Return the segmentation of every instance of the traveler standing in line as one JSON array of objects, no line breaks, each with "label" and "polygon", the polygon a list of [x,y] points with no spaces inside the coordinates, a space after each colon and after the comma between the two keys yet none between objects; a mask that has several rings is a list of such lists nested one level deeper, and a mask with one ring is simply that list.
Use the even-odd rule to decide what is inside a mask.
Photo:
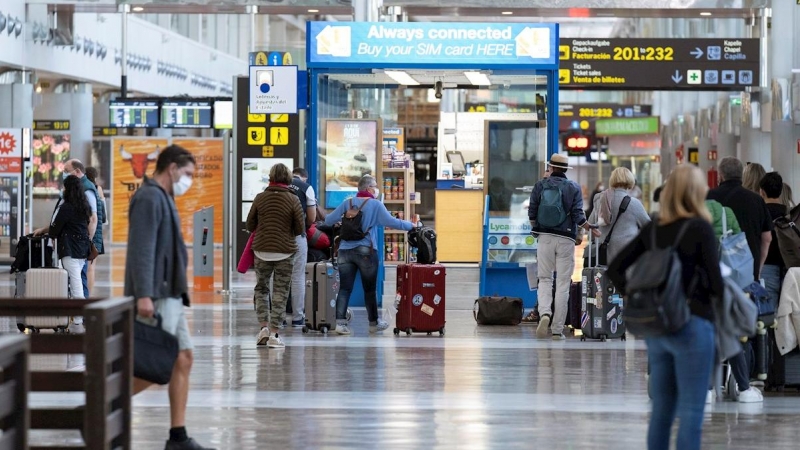
[{"label": "traveler standing in line", "polygon": [[796,206],[793,200],[793,196],[791,187],[786,183],[784,181],[782,192],[780,198],[780,203],[784,205],[790,210]]},{"label": "traveler standing in line", "polygon": [[[86,197],[83,192],[81,180],[75,176],[68,176],[64,181],[63,201],[60,201],[57,211],[47,233],[57,241],[57,252],[63,268],[68,272],[70,293],[73,299],[85,299],[81,283],[81,270],[89,254],[90,244],[88,226],[91,213]],[[83,317],[71,317],[69,328],[70,333],[84,333]]]},{"label": "traveler standing in line", "polygon": [[677,167],[671,174],[660,195],[660,213],[658,219],[645,226],[637,238],[627,245],[609,265],[607,273],[617,289],[624,293],[627,285],[626,272],[651,246],[652,227],[655,227],[655,244],[659,249],[674,246],[682,265],[682,279],[692,315],[688,323],[678,333],[646,338],[650,373],[652,408],[647,438],[648,450],[669,450],[672,425],[676,417],[680,419],[676,448],[683,450],[700,450],[705,401],[714,360],[715,344],[712,301],[722,296],[724,288],[720,271],[717,244],[710,222],[711,218],[704,202],[708,188],[703,172],[695,166],[686,164]]},{"label": "traveler standing in line", "polygon": [[[97,180],[98,172],[96,168],[92,167],[86,167],[86,177],[95,187],[99,199],[97,213],[98,219],[98,223],[93,242],[98,252],[98,256],[104,254],[103,225],[108,225],[108,213],[104,193],[102,187],[97,184]],[[88,291],[91,292],[94,286],[95,280],[95,260],[89,261],[87,271],[87,283]]]},{"label": "traveler standing in line", "polygon": [[[256,233],[251,247],[255,255],[255,267],[257,283],[254,289],[257,317],[261,327],[257,337],[257,346],[266,345],[270,348],[285,348],[285,343],[277,332],[283,323],[292,280],[292,273],[298,247],[296,237],[304,234],[304,219],[300,201],[291,188],[292,176],[286,165],[277,163],[270,170],[268,188],[256,196],[246,221],[246,230]],[[269,287],[271,277],[273,279],[272,296]]]},{"label": "traveler standing in line", "polygon": [[[761,273],[771,304],[776,311],[780,296],[782,282],[786,269],[774,229],[772,230],[772,238],[765,263]],[[784,188],[784,184],[782,178],[778,172],[770,172],[763,177],[760,183],[760,193],[765,202],[772,221],[787,214],[788,210],[787,206],[782,203],[782,193]]]},{"label": "traveler standing in line", "polygon": [[[85,175],[85,167],[78,159],[70,159],[64,165],[64,176],[73,175],[79,178],[91,210],[91,216],[88,229],[94,243],[98,238],[102,241],[102,227],[98,220],[98,210],[100,207],[100,198],[95,186]],[[87,271],[88,269],[88,261],[85,261],[81,274],[82,286],[83,286],[84,298],[89,298],[90,293],[88,283]]]},{"label": "traveler standing in line", "polygon": [[[642,228],[651,221],[640,200],[627,194],[635,186],[635,178],[630,170],[624,167],[619,167],[612,172],[609,181],[610,188],[596,197],[592,215],[588,219],[590,223],[598,223],[600,231],[602,236],[607,236],[614,224],[613,232],[608,244],[607,261],[611,261],[621,249],[637,236]],[[626,197],[630,197],[626,211],[620,214],[620,207]],[[597,239],[594,244],[599,246],[603,239]]]},{"label": "traveler standing in line", "polygon": [[759,195],[760,183],[761,179],[766,175],[766,171],[762,165],[757,163],[749,163],[743,168],[742,183],[743,187]]},{"label": "traveler standing in line", "polygon": [[[296,236],[297,251],[293,264],[291,284],[292,328],[302,328],[305,324],[304,308],[306,287],[305,268],[308,257],[308,243],[305,230],[301,235]],[[289,187],[297,196],[303,210],[304,220],[304,230],[308,229],[316,220],[317,203],[313,187],[307,183],[308,173],[304,168],[294,168],[291,183]]]},{"label": "traveler standing in line", "polygon": [[605,190],[605,186],[604,186],[602,181],[597,183],[595,188],[590,195],[589,200],[589,205],[585,212],[587,218],[591,216],[594,210],[595,206],[595,199],[597,198],[598,194],[602,194]]},{"label": "traveler standing in line", "polygon": [[[353,230],[361,239],[348,239],[341,235],[337,261],[339,269],[341,283],[336,302],[336,316],[337,322],[335,331],[340,335],[350,335],[351,331],[347,322],[347,309],[357,273],[361,275],[370,333],[380,332],[388,328],[388,323],[378,317],[377,294],[377,281],[379,264],[378,257],[378,227],[388,227],[408,231],[414,229],[411,222],[393,217],[383,203],[379,201],[380,193],[376,179],[370,175],[365,175],[359,180],[357,197],[347,199],[325,218],[325,224],[331,226],[340,221],[349,209],[360,208],[360,230]],[[341,233],[345,233],[346,224],[341,227]]]},{"label": "traveler standing in line", "polygon": [[[174,366],[169,385],[170,418],[171,428],[164,450],[201,450],[205,448],[187,435],[185,420],[191,370],[193,362],[193,346],[183,306],[190,307],[187,276],[188,254],[182,235],[180,220],[173,197],[185,194],[191,187],[196,164],[194,156],[181,146],[171,145],[162,150],[157,159],[155,172],[152,178],[145,177],[142,184],[131,199],[129,209],[128,251],[126,257],[124,295],[133,297],[136,301],[138,320],[155,323],[154,315],[159,314],[162,328],[177,338],[180,352]],[[138,392],[148,387],[150,383],[134,378],[134,392]]]},{"label": "traveler standing in line", "polygon": [[[538,238],[538,302],[540,318],[536,333],[538,338],[546,338],[552,320],[551,332],[553,340],[564,340],[563,329],[566,318],[570,285],[575,263],[575,245],[579,228],[590,229],[583,207],[581,187],[575,182],[567,179],[566,172],[569,168],[568,157],[555,153],[548,162],[551,172],[550,176],[537,182],[531,193],[528,213],[533,235]],[[552,291],[554,272],[565,275],[556,278],[555,317],[552,310],[553,296]],[[591,231],[594,236],[599,236],[599,231],[595,229]]]}]

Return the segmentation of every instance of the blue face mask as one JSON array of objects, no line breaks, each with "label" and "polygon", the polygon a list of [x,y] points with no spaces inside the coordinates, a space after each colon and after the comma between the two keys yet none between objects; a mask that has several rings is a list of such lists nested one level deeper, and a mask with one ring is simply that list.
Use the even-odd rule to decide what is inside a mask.
[{"label": "blue face mask", "polygon": [[62,179],[65,180],[70,176],[70,174],[66,172],[63,172],[62,175]]}]

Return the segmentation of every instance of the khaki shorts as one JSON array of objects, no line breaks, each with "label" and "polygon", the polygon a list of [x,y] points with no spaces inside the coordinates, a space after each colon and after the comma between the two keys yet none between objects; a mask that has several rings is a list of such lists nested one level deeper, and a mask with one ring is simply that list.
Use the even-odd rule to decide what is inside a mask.
[{"label": "khaki shorts", "polygon": [[[185,311],[182,299],[178,298],[166,298],[154,300],[155,313],[159,314],[162,319],[162,323],[161,328],[176,337],[179,343],[179,347],[180,351],[193,349],[193,345],[187,322],[185,315]],[[145,319],[137,316],[137,320],[156,325],[156,319]]]}]

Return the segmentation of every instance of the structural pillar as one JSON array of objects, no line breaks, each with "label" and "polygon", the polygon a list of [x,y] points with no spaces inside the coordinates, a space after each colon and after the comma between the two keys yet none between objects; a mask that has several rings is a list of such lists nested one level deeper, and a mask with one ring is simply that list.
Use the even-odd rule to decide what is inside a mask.
[{"label": "structural pillar", "polygon": [[380,21],[380,15],[383,4],[383,0],[353,0],[354,21],[359,22],[376,22]]},{"label": "structural pillar", "polygon": [[790,185],[797,199],[800,184],[800,155],[797,151],[798,143],[800,139],[800,128],[796,123],[800,122],[798,91],[798,73],[793,73],[800,65],[800,36],[796,36],[800,29],[800,6],[787,2],[772,2],[772,17],[770,55],[769,61],[773,78],[770,81],[772,92],[773,107],[771,112],[772,130],[771,152],[774,169],[780,172],[785,182]]}]

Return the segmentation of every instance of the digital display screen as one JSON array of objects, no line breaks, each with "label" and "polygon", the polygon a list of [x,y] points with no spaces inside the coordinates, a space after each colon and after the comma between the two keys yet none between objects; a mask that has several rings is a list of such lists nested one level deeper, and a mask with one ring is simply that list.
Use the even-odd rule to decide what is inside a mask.
[{"label": "digital display screen", "polygon": [[161,113],[161,124],[162,128],[211,128],[212,124],[212,116],[211,103],[208,101],[165,101],[162,102]]},{"label": "digital display screen", "polygon": [[157,101],[112,101],[109,106],[110,112],[110,120],[111,126],[118,128],[159,128],[159,106]]},{"label": "digital display screen", "polygon": [[213,106],[214,110],[213,121],[213,127],[216,129],[233,129],[233,101],[215,101]]}]

